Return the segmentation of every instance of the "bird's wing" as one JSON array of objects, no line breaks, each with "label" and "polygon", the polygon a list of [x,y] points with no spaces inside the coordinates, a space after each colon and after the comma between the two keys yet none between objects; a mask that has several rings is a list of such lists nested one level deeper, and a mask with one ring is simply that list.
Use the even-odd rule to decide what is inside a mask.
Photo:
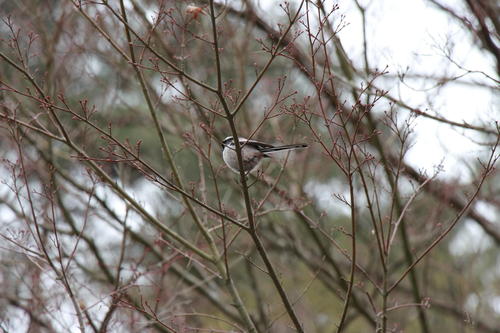
[{"label": "bird's wing", "polygon": [[245,142],[239,142],[244,144],[246,142],[253,145],[260,147],[262,149],[268,148],[272,148],[276,146],[266,143],[254,140],[245,140]]},{"label": "bird's wing", "polygon": [[260,150],[264,153],[269,153],[287,150],[299,149],[306,148],[309,146],[306,144],[301,144],[294,144],[278,146],[270,147],[266,147]]}]

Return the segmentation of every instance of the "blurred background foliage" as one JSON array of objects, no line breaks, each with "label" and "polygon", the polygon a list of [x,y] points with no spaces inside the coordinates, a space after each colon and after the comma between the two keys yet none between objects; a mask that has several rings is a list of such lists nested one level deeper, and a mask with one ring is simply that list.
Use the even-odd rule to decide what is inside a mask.
[{"label": "blurred background foliage", "polygon": [[[172,165],[178,170],[185,191],[207,205],[243,223],[248,223],[239,177],[225,167],[221,158],[221,140],[232,133],[217,95],[180,74],[179,70],[214,88],[218,84],[209,3],[178,1],[125,1],[128,25],[149,47],[133,34],[132,47],[145,87],[141,85],[130,57],[130,50],[121,16],[120,1],[18,1],[0,1],[2,19],[0,75],[1,101],[0,143],[2,151],[0,206],[1,259],[0,330],[7,332],[154,332],[247,331],[245,321],[234,303],[234,296],[216,261],[207,260],[170,237],[136,207],[141,206],[153,217],[206,253],[212,250],[187,203],[165,182],[177,183]],[[465,135],[478,142],[476,156],[458,161],[470,176],[466,179],[440,174],[412,202],[393,244],[384,273],[367,199],[375,205],[376,219],[387,229],[420,184],[411,174],[404,155],[420,137],[414,131],[417,119],[396,101],[389,102],[375,86],[391,89],[394,82],[379,70],[365,68],[346,56],[340,33],[350,21],[329,2],[310,1],[286,37],[286,49],[272,63],[234,120],[239,135],[273,143],[308,142],[310,148],[277,161],[265,162],[260,172],[247,177],[259,236],[306,332],[336,332],[345,303],[352,257],[352,216],[350,208],[349,180],[354,188],[358,267],[343,332],[389,331],[394,332],[500,332],[499,191],[498,173],[490,173],[476,201],[451,232],[387,297],[387,326],[382,326],[382,298],[377,288],[386,277],[389,285],[449,226],[479,185],[483,166],[499,133],[493,122],[479,123]],[[242,1],[215,4],[224,98],[233,110],[269,61],[269,47],[278,41],[266,28],[283,34],[300,2],[267,4]],[[194,203],[195,213],[211,236],[258,332],[292,332],[294,328],[251,236],[227,220],[222,227],[219,216]],[[363,160],[367,184],[358,176],[348,179],[331,155],[351,138],[360,142],[354,146]],[[72,146],[36,131],[32,126],[62,137],[48,105],[52,106],[71,139],[87,156],[80,155]],[[143,89],[147,90],[174,163],[167,161]],[[498,8],[493,1],[480,0],[464,13],[472,27],[481,26],[476,8]],[[307,28],[317,32],[311,40],[329,42],[312,53]],[[6,57],[30,74],[43,92],[43,96]],[[498,77],[485,80],[492,95],[498,92]],[[494,39],[498,18],[490,14],[490,35]],[[111,178],[112,184],[89,164],[91,160]],[[139,154],[135,158],[126,153],[113,139]],[[433,171],[414,167],[418,175],[432,176]],[[203,8],[203,12],[196,17],[187,6]],[[340,153],[339,164],[355,161]],[[437,85],[427,96],[431,100],[442,86]],[[492,51],[478,43],[476,47],[486,54]],[[418,79],[435,84],[433,76]],[[341,117],[353,122],[341,127]],[[173,70],[158,54],[178,68]],[[462,79],[450,77],[443,85]],[[437,75],[448,75],[444,67]],[[389,179],[397,179],[396,190]]]}]

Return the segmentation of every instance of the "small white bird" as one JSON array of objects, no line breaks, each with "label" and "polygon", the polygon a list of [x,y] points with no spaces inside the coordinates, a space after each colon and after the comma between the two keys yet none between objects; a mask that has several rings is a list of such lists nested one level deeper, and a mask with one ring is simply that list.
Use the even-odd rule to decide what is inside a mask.
[{"label": "small white bird", "polygon": [[[239,138],[239,142],[243,161],[243,170],[248,173],[255,169],[259,164],[263,158],[272,157],[273,153],[286,151],[289,150],[299,149],[308,147],[308,144],[296,144],[276,146],[270,144],[252,140],[249,140],[245,138]],[[224,161],[229,168],[235,172],[239,173],[239,164],[235,148],[235,144],[232,135],[223,140],[222,145],[222,153]]]}]

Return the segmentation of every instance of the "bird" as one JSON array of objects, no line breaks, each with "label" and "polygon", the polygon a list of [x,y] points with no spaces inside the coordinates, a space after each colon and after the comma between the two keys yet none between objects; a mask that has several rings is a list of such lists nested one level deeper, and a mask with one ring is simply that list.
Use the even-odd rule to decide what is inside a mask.
[{"label": "bird", "polygon": [[[257,168],[262,159],[272,157],[274,153],[298,149],[307,148],[309,145],[302,143],[276,146],[271,144],[239,137],[241,138],[238,138],[241,150],[243,166],[243,171],[247,174]],[[239,165],[233,136],[227,136],[222,142],[222,156],[225,163],[232,171],[239,173]]]}]

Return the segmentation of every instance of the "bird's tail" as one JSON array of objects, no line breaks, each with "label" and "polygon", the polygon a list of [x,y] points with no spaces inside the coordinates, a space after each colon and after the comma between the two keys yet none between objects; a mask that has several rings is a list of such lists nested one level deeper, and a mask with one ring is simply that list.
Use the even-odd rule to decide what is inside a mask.
[{"label": "bird's tail", "polygon": [[265,148],[261,150],[261,152],[266,153],[272,153],[282,151],[298,149],[306,148],[309,146],[306,144],[292,144],[290,145],[286,145],[274,147]]}]

